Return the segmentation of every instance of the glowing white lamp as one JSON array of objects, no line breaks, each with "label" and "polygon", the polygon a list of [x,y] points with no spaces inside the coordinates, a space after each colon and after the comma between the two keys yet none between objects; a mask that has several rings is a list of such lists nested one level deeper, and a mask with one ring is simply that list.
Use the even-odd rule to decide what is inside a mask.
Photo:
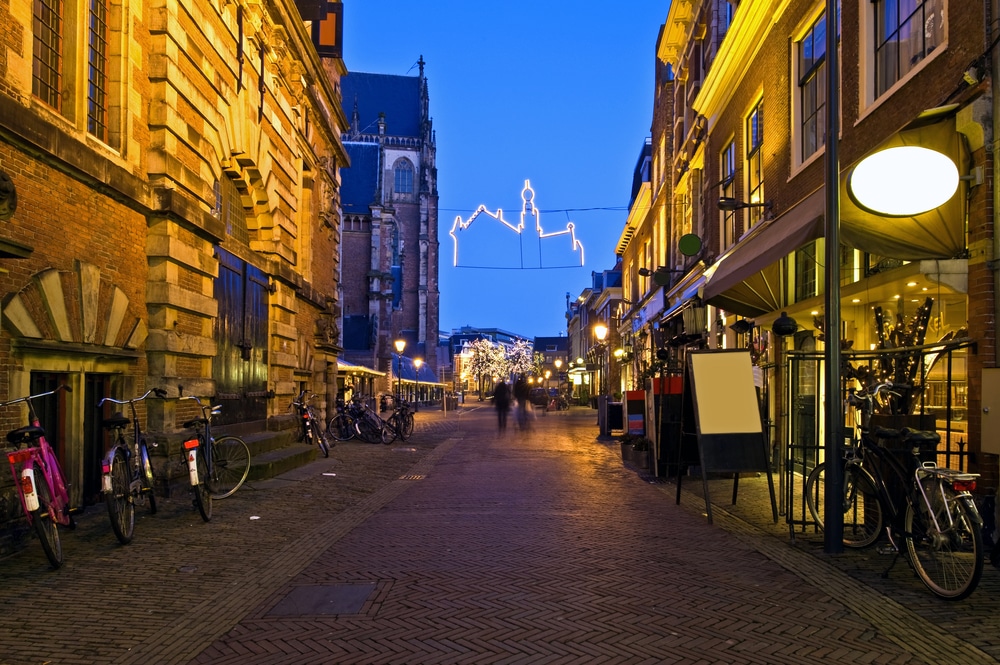
[{"label": "glowing white lamp", "polygon": [[951,199],[958,187],[959,173],[953,161],[943,153],[917,146],[899,146],[877,152],[863,159],[853,170],[848,179],[848,190],[853,200],[860,206],[874,213],[889,216],[912,216],[932,210]]}]

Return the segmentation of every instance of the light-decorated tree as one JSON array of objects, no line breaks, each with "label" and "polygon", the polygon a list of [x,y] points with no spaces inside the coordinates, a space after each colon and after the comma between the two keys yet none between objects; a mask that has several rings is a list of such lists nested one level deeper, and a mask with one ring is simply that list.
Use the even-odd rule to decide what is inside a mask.
[{"label": "light-decorated tree", "polygon": [[531,341],[518,339],[507,352],[508,374],[513,375],[528,375],[533,373],[535,369],[535,365],[533,352],[534,348]]},{"label": "light-decorated tree", "polygon": [[483,400],[484,380],[505,375],[506,362],[503,348],[486,338],[479,338],[468,344],[472,354],[468,367],[470,373],[476,378],[479,389],[480,400]]}]

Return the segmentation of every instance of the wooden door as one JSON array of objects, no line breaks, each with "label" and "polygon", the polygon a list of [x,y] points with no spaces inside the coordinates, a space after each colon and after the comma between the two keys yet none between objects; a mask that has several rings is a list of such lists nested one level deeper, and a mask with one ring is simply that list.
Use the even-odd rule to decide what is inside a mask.
[{"label": "wooden door", "polygon": [[267,276],[264,272],[221,248],[215,248],[219,263],[219,274],[215,281],[215,295],[220,310],[214,326],[218,352],[213,363],[213,377],[216,382],[216,402],[223,404],[222,414],[215,420],[216,424],[250,423],[265,420],[267,413],[267,380],[268,302],[269,288]]}]

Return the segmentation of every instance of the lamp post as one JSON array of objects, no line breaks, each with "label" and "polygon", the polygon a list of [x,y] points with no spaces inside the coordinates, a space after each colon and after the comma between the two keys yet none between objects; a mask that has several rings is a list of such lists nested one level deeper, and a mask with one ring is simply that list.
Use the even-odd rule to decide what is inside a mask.
[{"label": "lamp post", "polygon": [[600,362],[598,378],[598,390],[602,395],[605,391],[605,373],[604,362],[605,354],[604,343],[608,333],[608,328],[604,323],[599,323],[594,326],[594,332],[597,339],[600,353]]},{"label": "lamp post", "polygon": [[412,361],[415,367],[416,387],[416,394],[414,402],[414,412],[418,411],[419,401],[419,374],[420,368],[423,363],[423,359],[419,358],[416,358]]},{"label": "lamp post", "polygon": [[397,382],[396,403],[398,404],[401,397],[401,376],[402,354],[406,346],[406,341],[403,339],[398,339],[393,343],[397,352]]},{"label": "lamp post", "polygon": [[554,360],[554,365],[556,370],[557,386],[557,390],[561,391],[561,377],[560,370],[563,363],[564,362],[558,358]]},{"label": "lamp post", "polygon": [[609,432],[607,425],[607,398],[604,388],[604,356],[605,350],[604,345],[608,332],[608,328],[604,323],[599,323],[594,326],[594,333],[598,341],[598,345],[600,353],[600,358],[598,380],[598,395],[597,397],[599,436],[607,436]]}]

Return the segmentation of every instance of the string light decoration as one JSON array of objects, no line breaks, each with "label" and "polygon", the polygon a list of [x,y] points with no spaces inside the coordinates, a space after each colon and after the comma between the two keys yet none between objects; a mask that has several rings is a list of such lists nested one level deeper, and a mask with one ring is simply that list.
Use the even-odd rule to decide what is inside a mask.
[{"label": "string light decoration", "polygon": [[[564,268],[584,266],[584,247],[575,234],[575,224],[570,220],[564,229],[548,232],[543,229],[540,218],[541,213],[534,204],[535,193],[527,179],[525,184],[521,194],[522,204],[519,221],[516,225],[506,220],[502,209],[498,208],[492,213],[485,205],[481,205],[464,221],[461,215],[456,217],[449,233],[453,242],[453,263],[454,267],[489,268],[506,267],[523,269],[532,268]],[[460,262],[459,245],[459,234],[470,231],[472,225],[482,217],[486,217],[500,224],[500,228],[516,234],[519,252],[517,260],[511,259],[509,266],[464,265]],[[565,257],[566,263],[556,262],[552,265],[545,265],[543,247],[553,247],[557,257]],[[525,239],[537,239],[538,244],[537,253],[526,257],[526,249],[534,249],[530,245],[526,248]],[[556,243],[560,241],[564,243],[561,250]],[[537,257],[537,263],[531,260]]]}]

